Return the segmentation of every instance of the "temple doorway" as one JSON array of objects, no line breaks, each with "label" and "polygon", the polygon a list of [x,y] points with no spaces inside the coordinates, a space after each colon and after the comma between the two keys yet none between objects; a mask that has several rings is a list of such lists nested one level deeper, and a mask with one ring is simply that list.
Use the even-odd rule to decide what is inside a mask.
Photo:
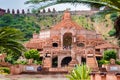
[{"label": "temple doorway", "polygon": [[69,66],[67,65],[70,63],[72,59],[71,57],[66,57],[62,59],[61,63],[61,67]]},{"label": "temple doorway", "polygon": [[86,58],[82,57],[81,59],[81,63],[87,64],[86,63]]},{"label": "temple doorway", "polygon": [[66,49],[71,49],[72,41],[72,33],[65,33],[63,36],[63,48]]},{"label": "temple doorway", "polygon": [[52,67],[56,68],[57,66],[58,68],[58,57],[57,56],[53,58],[52,59]]}]

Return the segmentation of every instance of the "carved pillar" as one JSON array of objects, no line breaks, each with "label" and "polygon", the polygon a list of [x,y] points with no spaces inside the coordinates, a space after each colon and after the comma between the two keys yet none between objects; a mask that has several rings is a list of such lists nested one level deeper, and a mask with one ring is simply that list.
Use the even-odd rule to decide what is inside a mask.
[{"label": "carved pillar", "polygon": [[76,58],[79,64],[81,64],[81,56],[77,56],[77,58]]},{"label": "carved pillar", "polygon": [[58,68],[62,67],[61,66],[61,60],[62,60],[61,56],[58,56]]},{"label": "carved pillar", "polygon": [[63,38],[64,32],[63,34],[63,29],[61,29],[61,51],[63,48]]},{"label": "carved pillar", "polygon": [[120,60],[120,49],[118,49],[118,57]]}]

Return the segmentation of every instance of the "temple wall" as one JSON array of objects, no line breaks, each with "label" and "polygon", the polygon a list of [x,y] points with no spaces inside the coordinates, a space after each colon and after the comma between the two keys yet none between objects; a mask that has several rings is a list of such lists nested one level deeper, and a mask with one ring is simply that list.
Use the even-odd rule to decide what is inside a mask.
[{"label": "temple wall", "polygon": [[48,30],[46,31],[41,31],[39,34],[39,39],[43,39],[50,38],[50,31]]},{"label": "temple wall", "polygon": [[91,75],[91,80],[120,80],[120,75],[116,75],[115,73],[106,73],[108,74],[95,73],[96,74]]}]

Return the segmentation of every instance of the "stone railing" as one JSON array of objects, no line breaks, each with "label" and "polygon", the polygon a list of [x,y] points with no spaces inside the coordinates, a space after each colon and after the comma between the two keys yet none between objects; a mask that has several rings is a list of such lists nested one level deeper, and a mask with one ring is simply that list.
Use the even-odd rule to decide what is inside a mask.
[{"label": "stone railing", "polygon": [[37,72],[37,68],[41,65],[22,65],[18,64],[20,65],[12,65],[10,68],[11,75],[12,74],[19,74],[25,72],[31,73],[32,72]]},{"label": "stone railing", "polygon": [[90,74],[91,78],[91,80],[120,80],[120,73],[115,73],[103,72],[95,72],[97,73],[92,73]]}]

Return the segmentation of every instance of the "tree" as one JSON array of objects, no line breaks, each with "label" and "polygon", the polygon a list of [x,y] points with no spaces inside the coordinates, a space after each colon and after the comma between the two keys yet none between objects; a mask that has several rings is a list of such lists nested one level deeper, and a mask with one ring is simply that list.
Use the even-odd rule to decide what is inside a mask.
[{"label": "tree", "polygon": [[72,71],[68,76],[67,74],[67,78],[71,80],[90,80],[90,74],[89,76],[90,70],[86,65],[82,64],[83,65],[77,65]]},{"label": "tree", "polygon": [[[104,64],[109,64],[110,63],[110,59],[115,59],[116,61],[117,55],[117,54],[115,50],[107,50],[103,52],[105,53],[104,54],[102,59],[100,60],[98,60],[98,65],[101,66]],[[115,62],[118,64],[120,64],[120,62],[118,61]]]},{"label": "tree", "polygon": [[[54,5],[62,3],[73,3],[71,4],[81,3],[89,5],[91,7],[95,7],[99,8],[102,7],[106,7],[106,9],[102,11],[108,13],[113,12],[111,13],[116,12],[120,12],[120,1],[118,0],[29,0],[25,3],[27,4],[32,3],[33,4],[37,4],[45,2],[47,3],[45,4],[40,8],[43,8]],[[116,34],[115,34],[118,39],[120,39],[120,23],[119,25],[120,21],[120,17],[118,17],[114,22],[114,26],[116,30]],[[107,8],[107,12],[106,10]]]},{"label": "tree", "polygon": [[108,61],[112,58],[116,60],[117,56],[116,54],[118,54],[113,50],[106,50],[105,52],[104,50],[104,54],[103,59]]},{"label": "tree", "polygon": [[39,55],[40,57],[39,51],[35,50],[36,49],[32,49],[27,51],[24,53],[24,56],[28,59],[32,59],[36,60],[39,59]]},{"label": "tree", "polygon": [[1,16],[0,17],[0,27],[6,27],[7,26],[18,29],[22,32],[23,32],[25,39],[24,37],[24,41],[26,41],[30,39],[31,37],[32,39],[32,34],[35,32],[39,33],[40,29],[39,22],[38,23],[37,19],[34,19],[37,17],[33,16],[29,16],[20,14],[22,15],[19,15],[5,14]]},{"label": "tree", "polygon": [[0,28],[0,49],[2,49],[4,53],[5,51],[6,53],[10,50],[15,53],[20,54],[25,51],[25,48],[20,41],[24,39],[23,36],[22,32],[14,28],[6,27],[2,27],[4,28]]}]

